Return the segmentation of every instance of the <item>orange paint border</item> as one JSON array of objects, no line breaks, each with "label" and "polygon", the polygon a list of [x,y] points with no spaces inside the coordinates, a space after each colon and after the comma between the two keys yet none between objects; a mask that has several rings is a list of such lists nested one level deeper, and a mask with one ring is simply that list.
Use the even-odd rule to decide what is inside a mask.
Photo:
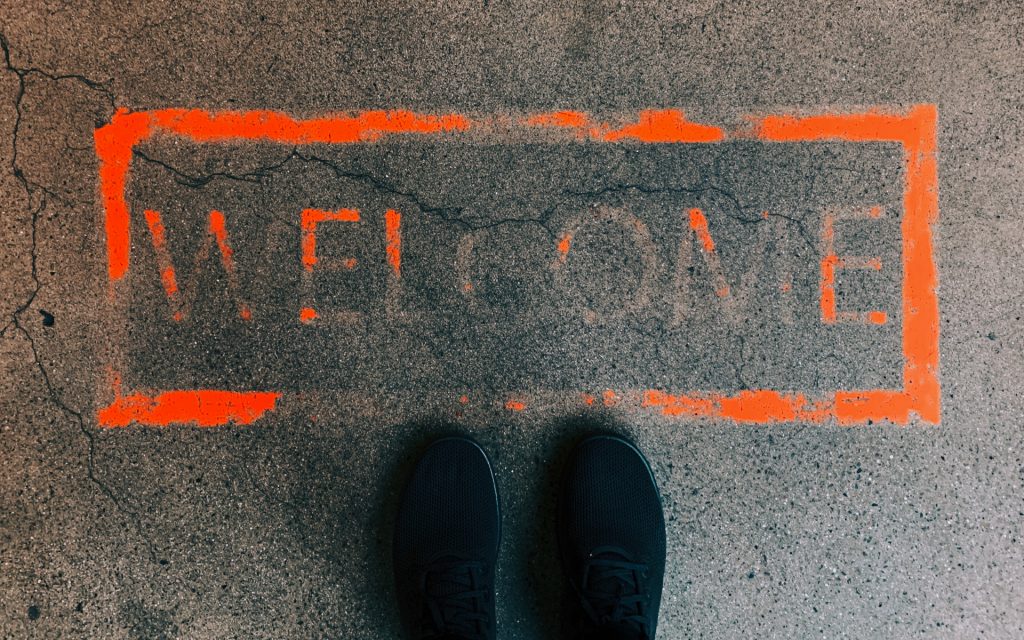
[{"label": "orange paint border", "polygon": [[[801,421],[816,423],[834,420],[843,425],[883,420],[905,425],[915,418],[937,425],[941,417],[939,366],[939,312],[932,232],[938,213],[938,181],[936,155],[937,111],[935,105],[918,105],[903,114],[874,109],[862,113],[801,116],[786,114],[752,118],[756,140],[780,143],[828,141],[900,143],[905,163],[902,234],[902,345],[904,357],[902,389],[839,390],[814,400],[794,392],[751,390],[730,395],[704,392],[672,393],[661,390],[612,392],[621,406],[648,407],[665,415],[712,418],[754,424]],[[317,143],[366,143],[397,134],[429,135],[502,129],[485,120],[473,120],[462,114],[426,115],[405,111],[374,111],[302,120],[271,111],[209,113],[201,110],[169,109],[135,112],[120,109],[109,124],[95,130],[101,201],[104,209],[110,283],[112,296],[129,269],[131,220],[125,193],[134,146],[157,133],[183,136],[199,142],[262,140],[294,145]],[[252,391],[186,390],[123,396],[115,384],[114,401],[96,413],[101,426],[192,424],[203,426],[251,423],[275,408],[281,393]],[[580,139],[604,143],[704,144],[751,137],[749,132],[729,134],[719,127],[691,122],[678,110],[642,111],[635,122],[617,127],[595,122],[585,113],[570,111],[536,114],[518,122],[526,129],[568,130]],[[388,219],[388,261],[397,274],[400,270],[398,217]]]}]

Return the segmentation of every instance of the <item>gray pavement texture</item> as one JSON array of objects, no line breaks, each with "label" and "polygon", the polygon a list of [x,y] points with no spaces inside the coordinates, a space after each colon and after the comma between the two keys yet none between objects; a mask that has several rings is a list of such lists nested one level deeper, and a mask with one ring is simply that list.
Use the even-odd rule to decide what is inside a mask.
[{"label": "gray pavement texture", "polygon": [[[473,434],[493,456],[504,508],[504,535],[498,586],[500,638],[556,638],[559,586],[551,530],[555,481],[571,442],[596,425],[625,432],[648,454],[662,489],[668,524],[669,553],[660,638],[1024,638],[1024,330],[1024,218],[1024,7],[1018,2],[822,2],[474,3],[48,2],[30,0],[0,6],[0,319],[0,638],[398,638],[389,578],[388,529],[399,485],[419,449],[438,433]],[[939,275],[941,423],[752,424],[675,416],[601,399],[603,389],[790,389],[814,395],[832,389],[899,386],[901,162],[892,144],[603,145],[558,138],[393,137],[367,145],[290,147],[268,142],[200,143],[159,135],[136,147],[128,189],[133,243],[127,300],[111,311],[94,133],[118,109],[276,110],[300,119],[377,108],[512,118],[567,108],[619,122],[645,109],[682,108],[691,120],[736,129],[746,114],[903,109],[922,102],[938,106],[939,216],[933,233]],[[128,389],[282,389],[279,407],[251,425],[102,428],[96,412],[110,400],[111,353]],[[204,242],[202,215],[223,209],[252,321],[239,320],[214,257],[181,282],[192,299],[189,319],[172,323],[142,210],[161,211],[174,264],[188,265]],[[817,306],[822,221],[827,212],[878,204],[883,217],[836,226],[840,252],[880,256],[883,270],[845,273],[836,285],[842,308],[886,310],[886,325],[822,325]],[[357,206],[365,218],[357,226],[323,225],[317,253],[358,258],[357,270],[321,270],[306,290],[299,261],[299,211]],[[681,212],[704,210],[727,278],[746,297],[728,314],[713,294]],[[388,207],[402,211],[403,289],[388,293],[382,218]],[[297,323],[302,295],[326,309],[363,313],[359,322]],[[569,259],[560,267],[555,247],[565,229],[576,229]],[[525,398],[522,411],[505,407],[512,396]]]}]

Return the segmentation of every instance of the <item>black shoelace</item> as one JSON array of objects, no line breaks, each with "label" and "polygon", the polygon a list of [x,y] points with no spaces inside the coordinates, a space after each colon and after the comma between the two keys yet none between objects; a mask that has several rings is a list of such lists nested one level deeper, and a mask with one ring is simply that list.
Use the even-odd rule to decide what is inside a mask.
[{"label": "black shoelace", "polygon": [[487,611],[488,586],[484,578],[484,568],[482,563],[458,558],[446,558],[431,565],[423,571],[421,586],[425,602],[423,618],[423,629],[426,638],[452,640],[486,640],[489,626],[489,615]]},{"label": "black shoelace", "polygon": [[623,550],[610,547],[594,549],[585,565],[581,591],[582,607],[594,630],[598,632],[612,630],[643,640],[650,638],[649,622],[646,615],[649,596],[645,587],[648,574],[648,565],[633,562]]}]

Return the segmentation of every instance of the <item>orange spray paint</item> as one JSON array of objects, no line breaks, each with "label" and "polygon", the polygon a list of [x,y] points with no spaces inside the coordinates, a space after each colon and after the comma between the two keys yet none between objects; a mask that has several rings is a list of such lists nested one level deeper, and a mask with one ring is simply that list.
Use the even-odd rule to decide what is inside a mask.
[{"label": "orange spray paint", "polygon": [[393,271],[395,277],[401,277],[401,216],[399,212],[392,209],[388,209],[385,214],[385,224],[386,252],[387,260]]},{"label": "orange spray paint", "polygon": [[[767,142],[804,142],[822,140],[858,142],[897,142],[903,146],[906,165],[902,223],[902,304],[903,388],[837,391],[811,402],[799,394],[764,390],[745,391],[732,396],[712,393],[672,394],[657,390],[643,391],[642,406],[657,408],[667,415],[709,416],[734,421],[756,423],[796,420],[819,422],[833,418],[845,425],[883,419],[904,424],[915,414],[926,422],[938,422],[941,414],[938,375],[939,321],[931,228],[938,215],[936,148],[936,108],[932,105],[919,105],[903,115],[876,110],[857,114],[828,114],[806,117],[784,115],[763,117],[756,121],[756,137]],[[121,109],[108,124],[94,132],[99,166],[100,194],[105,213],[109,277],[112,285],[123,279],[130,262],[130,219],[125,190],[134,146],[160,130],[199,141],[266,140],[288,144],[368,142],[393,134],[433,135],[467,130],[476,124],[463,115],[424,116],[405,111],[377,111],[299,121],[277,112],[217,113],[179,109],[134,113]],[[151,397],[140,394],[122,397],[98,413],[101,423],[116,426],[132,421],[147,424],[193,423],[206,425],[248,422],[273,409],[277,394],[240,392],[200,391],[171,391]],[[646,111],[635,123],[616,128],[605,124],[593,124],[586,114],[571,111],[537,115],[527,120],[529,126],[566,128],[599,142],[625,141],[676,143],[715,142],[726,139],[720,128],[688,122],[679,111]],[[525,408],[522,399],[508,402]]]},{"label": "orange spray paint", "polygon": [[319,262],[316,253],[316,231],[319,224],[330,221],[341,222],[359,222],[360,218],[359,212],[354,209],[341,209],[337,211],[327,211],[316,209],[304,209],[301,214],[301,227],[302,231],[301,250],[302,254],[301,260],[306,271],[312,271],[314,266]]},{"label": "orange spray paint", "polygon": [[[162,286],[173,308],[172,318],[176,321],[182,321],[190,312],[191,302],[183,299],[180,292],[177,275],[169,250],[166,229],[159,212],[147,209],[144,214],[150,234],[160,273]],[[245,320],[251,320],[251,311],[247,304],[239,298],[239,286],[234,259],[234,254],[228,239],[225,217],[222,212],[215,210],[210,212],[207,237],[200,249],[195,259],[196,277],[200,265],[207,261],[211,247],[211,242],[215,242],[220,252],[222,266],[226,275],[229,288],[235,296],[240,317]]]},{"label": "orange spray paint", "polygon": [[109,405],[99,410],[97,417],[100,425],[107,427],[125,427],[132,423],[148,426],[167,426],[173,424],[193,424],[203,427],[217,426],[232,423],[242,425],[251,424],[268,412],[274,409],[281,394],[270,392],[237,392],[217,390],[195,390],[191,391],[170,391],[151,396],[139,393],[117,398]]}]

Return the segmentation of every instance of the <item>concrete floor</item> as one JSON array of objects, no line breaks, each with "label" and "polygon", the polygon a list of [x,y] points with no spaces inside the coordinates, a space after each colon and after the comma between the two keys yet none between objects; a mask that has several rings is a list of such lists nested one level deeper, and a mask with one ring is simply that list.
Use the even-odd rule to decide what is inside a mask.
[{"label": "concrete floor", "polygon": [[[701,0],[631,9],[607,2],[541,3],[348,4],[265,3],[10,3],[0,9],[4,69],[0,69],[0,319],[0,638],[378,638],[399,636],[389,580],[388,529],[398,486],[420,447],[438,433],[472,433],[494,457],[505,517],[498,593],[501,638],[553,638],[559,590],[551,533],[554,481],[571,440],[596,426],[628,432],[649,456],[663,491],[670,550],[659,638],[1024,638],[1024,431],[1022,427],[1024,232],[1024,10],[1018,2],[729,3]],[[938,269],[940,419],[842,420],[809,412],[758,422],[656,400],[650,392],[732,395],[773,388],[819,400],[840,389],[899,389],[904,382],[904,296],[905,167],[899,146],[890,142],[765,142],[750,135],[750,114],[906,112],[917,104],[937,107],[938,211],[930,242]],[[113,285],[95,136],[122,107],[135,112],[181,107],[213,112],[271,110],[299,120],[383,108],[464,115],[479,125],[465,132],[395,135],[359,144],[301,144],[256,140],[197,141],[163,131],[134,144],[128,185],[130,269]],[[124,396],[187,389],[281,392],[272,409],[206,429],[186,422],[107,428],[116,388]],[[729,135],[712,144],[650,144],[523,125],[534,114],[570,109],[620,128],[646,110],[673,109]],[[836,253],[877,257],[881,269],[841,269],[835,287],[839,309],[886,311],[886,323],[822,322],[820,284],[829,215],[851,217],[835,223]],[[360,222],[322,222],[310,276],[301,263],[302,209],[359,208]],[[229,278],[204,216],[222,210],[235,261]],[[685,212],[702,210],[730,295],[717,297],[715,264]],[[401,279],[395,278],[387,219],[388,208],[401,213]],[[168,257],[177,268],[182,307],[171,305],[159,278]],[[160,211],[168,253],[155,250],[146,210]],[[298,310],[314,304],[322,317],[303,324]]]}]

